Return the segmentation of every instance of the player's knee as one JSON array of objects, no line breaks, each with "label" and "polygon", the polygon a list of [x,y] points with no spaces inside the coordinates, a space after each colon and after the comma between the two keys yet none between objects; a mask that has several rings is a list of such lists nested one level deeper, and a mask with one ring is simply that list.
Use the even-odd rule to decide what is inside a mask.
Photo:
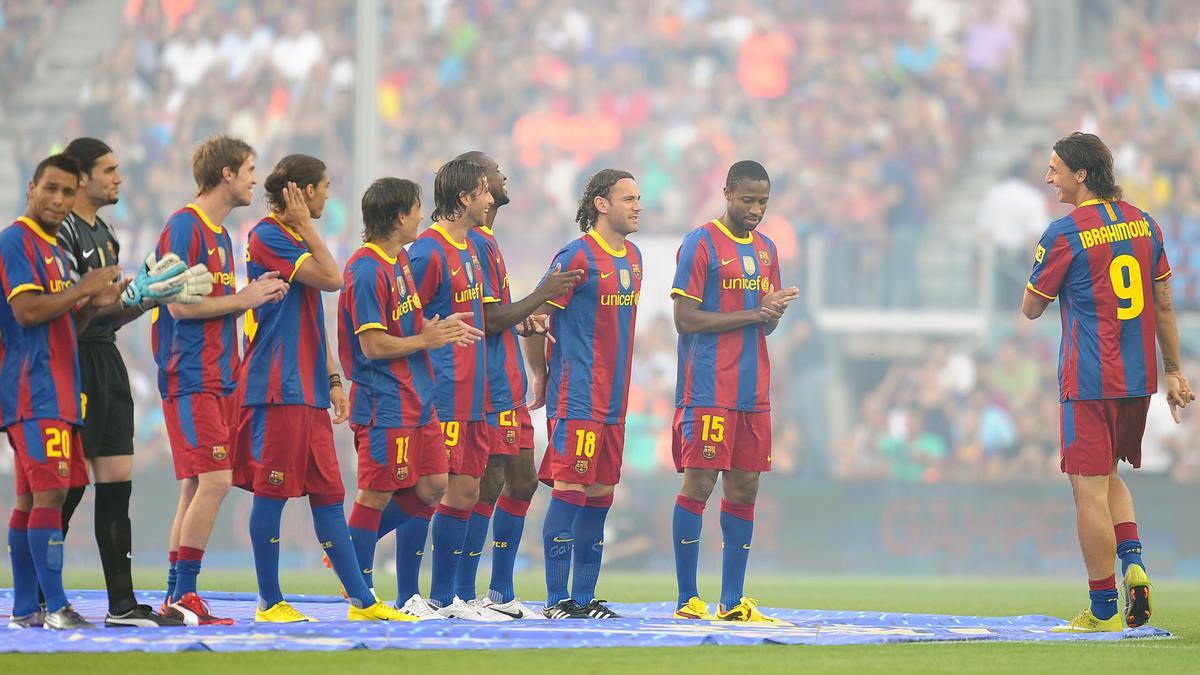
[{"label": "player's knee", "polygon": [[448,485],[448,477],[444,474],[431,476],[423,477],[417,486],[417,494],[423,503],[431,506],[440,502],[444,497],[446,493]]},{"label": "player's knee", "polygon": [[202,493],[208,497],[223,497],[229,490],[232,486],[232,473],[229,471],[215,471],[206,473],[200,475],[196,490],[197,494]]},{"label": "player's knee", "polygon": [[703,502],[708,500],[715,487],[717,476],[716,471],[698,470],[689,470],[685,471],[681,492],[686,497]]},{"label": "player's knee", "polygon": [[478,500],[491,505],[495,504],[505,485],[505,474],[506,456],[493,456],[489,460],[484,476],[480,480]]},{"label": "player's knee", "polygon": [[356,495],[355,502],[368,508],[381,511],[386,508],[391,497],[391,493],[384,492],[373,490],[359,490]]},{"label": "player's knee", "polygon": [[27,513],[33,508],[33,497],[29,494],[17,496],[14,502],[14,506],[15,510],[22,511]]},{"label": "player's knee", "polygon": [[64,489],[54,489],[34,492],[32,496],[31,508],[42,508],[61,509],[65,502],[68,490]]},{"label": "player's knee", "polygon": [[522,479],[521,481],[507,481],[503,492],[506,496],[519,501],[531,501],[535,494],[540,483],[535,474]]}]

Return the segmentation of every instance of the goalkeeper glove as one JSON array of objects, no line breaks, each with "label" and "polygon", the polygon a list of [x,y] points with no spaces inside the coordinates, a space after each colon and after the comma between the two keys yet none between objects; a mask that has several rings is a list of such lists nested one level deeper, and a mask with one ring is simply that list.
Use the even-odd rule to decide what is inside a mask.
[{"label": "goalkeeper glove", "polygon": [[196,304],[211,293],[213,286],[213,276],[206,266],[198,264],[188,269],[181,275],[185,280],[175,295],[165,299],[163,302],[186,304]]},{"label": "goalkeeper glove", "polygon": [[124,307],[143,306],[143,303],[159,304],[167,298],[177,294],[187,281],[185,274],[188,270],[185,264],[173,253],[166,254],[162,260],[157,260],[152,252],[146,258],[137,275],[122,294],[121,302]]}]

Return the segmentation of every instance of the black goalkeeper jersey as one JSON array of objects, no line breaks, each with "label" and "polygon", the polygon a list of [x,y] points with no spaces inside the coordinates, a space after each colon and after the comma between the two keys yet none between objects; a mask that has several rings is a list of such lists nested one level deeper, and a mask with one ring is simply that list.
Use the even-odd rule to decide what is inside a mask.
[{"label": "black goalkeeper jersey", "polygon": [[[94,225],[90,225],[72,211],[63,222],[58,232],[58,241],[70,259],[77,275],[81,276],[90,270],[118,263],[120,246],[111,228],[97,215]],[[78,336],[79,342],[115,342],[115,325],[114,316],[96,316]]]}]

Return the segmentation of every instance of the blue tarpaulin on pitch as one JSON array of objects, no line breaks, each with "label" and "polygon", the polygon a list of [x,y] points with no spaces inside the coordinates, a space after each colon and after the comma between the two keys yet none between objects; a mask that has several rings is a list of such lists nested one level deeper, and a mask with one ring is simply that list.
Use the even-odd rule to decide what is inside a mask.
[{"label": "blue tarpaulin on pitch", "polygon": [[[624,618],[609,620],[528,620],[500,623],[474,623],[448,620],[416,623],[347,622],[345,600],[331,596],[288,596],[288,601],[298,610],[320,620],[316,623],[286,625],[253,623],[256,595],[245,593],[205,593],[214,615],[236,618],[237,625],[165,629],[104,629],[64,632],[29,629],[0,632],[0,653],[106,652],[259,651],[265,650],[332,651],[355,649],[489,649],[791,644],[800,645],[830,645],[965,641],[1107,641],[1134,638],[1171,637],[1169,632],[1147,626],[1121,633],[1063,634],[1049,632],[1064,620],[1045,616],[984,617],[771,608],[766,612],[788,622],[784,625],[740,624],[671,619],[674,607],[671,603],[629,604],[609,603]],[[104,591],[71,592],[69,601],[84,616],[101,624],[108,603]],[[11,610],[12,590],[0,590],[0,615],[7,616]],[[139,593],[139,601],[155,606],[161,603],[162,593]]]}]

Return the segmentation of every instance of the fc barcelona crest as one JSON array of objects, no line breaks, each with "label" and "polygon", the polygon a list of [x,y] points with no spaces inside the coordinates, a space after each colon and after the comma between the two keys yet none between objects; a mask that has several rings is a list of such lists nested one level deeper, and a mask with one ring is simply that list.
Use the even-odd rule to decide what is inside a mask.
[{"label": "fc barcelona crest", "polygon": [[626,269],[620,269],[619,277],[622,287],[626,289],[629,289],[631,285],[631,280],[630,271]]},{"label": "fc barcelona crest", "polygon": [[705,459],[711,459],[715,458],[716,454],[716,446],[712,445],[704,445],[702,449],[702,454]]},{"label": "fc barcelona crest", "polygon": [[589,467],[589,460],[585,459],[580,459],[576,461],[574,468],[576,472],[582,475],[587,474]]},{"label": "fc barcelona crest", "polygon": [[69,464],[66,460],[61,460],[57,462],[57,470],[58,474],[62,477],[68,477],[70,472]]},{"label": "fc barcelona crest", "polygon": [[511,445],[516,443],[516,429],[506,429],[506,442]]},{"label": "fc barcelona crest", "polygon": [[757,270],[755,260],[753,256],[745,255],[747,256],[743,256],[743,267],[747,276],[754,276]]},{"label": "fc barcelona crest", "polygon": [[395,474],[397,479],[401,481],[405,481],[409,475],[409,467],[406,465],[401,465],[396,468]]},{"label": "fc barcelona crest", "polygon": [[765,250],[759,250],[758,254],[760,261],[763,266],[769,266],[770,262],[770,255],[769,251]]},{"label": "fc barcelona crest", "polygon": [[224,461],[228,456],[228,451],[225,445],[216,445],[212,447],[212,458],[217,461]]},{"label": "fc barcelona crest", "polygon": [[272,485],[278,486],[283,484],[285,476],[284,471],[271,470],[268,475],[268,482]]},{"label": "fc barcelona crest", "polygon": [[635,278],[639,280],[642,278],[642,274],[639,263],[631,263],[632,272]]}]

